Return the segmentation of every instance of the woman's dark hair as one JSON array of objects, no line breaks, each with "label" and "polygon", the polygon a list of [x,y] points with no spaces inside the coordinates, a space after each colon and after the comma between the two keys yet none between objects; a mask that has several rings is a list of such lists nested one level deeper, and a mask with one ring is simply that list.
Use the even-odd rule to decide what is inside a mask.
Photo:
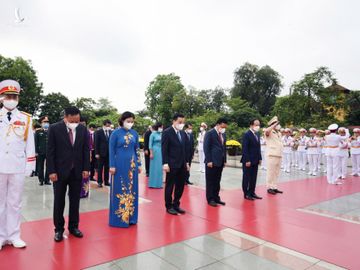
[{"label": "woman's dark hair", "polygon": [[158,131],[159,128],[163,126],[164,125],[160,122],[158,122],[152,126],[153,130]]},{"label": "woman's dark hair", "polygon": [[122,114],[118,121],[120,126],[123,127],[123,124],[126,119],[131,118],[135,119],[135,115],[131,112],[127,111],[123,113]]}]

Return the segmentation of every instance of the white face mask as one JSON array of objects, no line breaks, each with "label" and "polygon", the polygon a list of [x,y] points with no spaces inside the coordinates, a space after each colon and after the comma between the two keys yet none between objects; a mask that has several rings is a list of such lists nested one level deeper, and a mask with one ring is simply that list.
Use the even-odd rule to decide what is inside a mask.
[{"label": "white face mask", "polygon": [[89,134],[94,134],[94,131],[92,130],[88,131],[91,133]]},{"label": "white face mask", "polygon": [[110,131],[111,129],[111,127],[109,127],[105,126],[104,129],[105,130]]},{"label": "white face mask", "polygon": [[260,130],[260,126],[254,126],[253,129],[256,133],[257,132]]},{"label": "white face mask", "polygon": [[163,128],[158,128],[158,132],[160,132],[160,134],[163,130]]},{"label": "white face mask", "polygon": [[127,122],[123,122],[125,123],[123,124],[125,129],[129,130],[133,127],[134,123]]},{"label": "white face mask", "polygon": [[193,131],[190,129],[186,131],[188,134],[191,134]]},{"label": "white face mask", "polygon": [[182,130],[183,129],[185,125],[183,124],[176,124],[175,126],[177,130]]},{"label": "white face mask", "polygon": [[201,132],[205,130],[204,127],[200,127],[200,130]]},{"label": "white face mask", "polygon": [[281,129],[281,125],[279,124],[274,128],[278,131]]},{"label": "white face mask", "polygon": [[67,123],[67,127],[72,130],[75,130],[78,126],[80,124],[76,123]]},{"label": "white face mask", "polygon": [[226,132],[226,128],[220,128],[220,133],[224,134]]},{"label": "white face mask", "polygon": [[16,108],[18,104],[18,101],[16,100],[11,99],[11,100],[4,99],[3,102],[4,107],[9,110],[12,110]]}]

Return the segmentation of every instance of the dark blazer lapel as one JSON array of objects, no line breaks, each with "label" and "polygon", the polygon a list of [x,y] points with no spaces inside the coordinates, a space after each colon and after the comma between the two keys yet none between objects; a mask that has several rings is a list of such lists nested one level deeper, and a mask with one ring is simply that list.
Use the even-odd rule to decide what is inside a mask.
[{"label": "dark blazer lapel", "polygon": [[69,136],[68,131],[68,129],[64,121],[63,120],[61,124],[60,128],[61,126],[61,131],[62,131],[66,142],[69,147],[72,147]]},{"label": "dark blazer lapel", "polygon": [[[181,145],[181,142],[180,142],[176,132],[175,133],[175,129],[172,127],[171,127],[173,135],[173,137],[174,137],[176,142]],[[181,136],[181,131],[180,134]]]},{"label": "dark blazer lapel", "polygon": [[76,128],[76,132],[75,141],[73,146],[75,149],[75,146],[80,142],[78,141],[82,138],[79,136],[83,135],[79,133],[81,133],[81,130],[80,125]]}]

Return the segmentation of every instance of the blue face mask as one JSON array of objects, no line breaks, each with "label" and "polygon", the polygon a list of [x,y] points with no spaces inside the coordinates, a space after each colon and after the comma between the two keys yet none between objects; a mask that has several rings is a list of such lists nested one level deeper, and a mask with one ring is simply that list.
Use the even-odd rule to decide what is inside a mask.
[{"label": "blue face mask", "polygon": [[44,129],[48,129],[49,127],[49,123],[43,123],[42,126]]}]

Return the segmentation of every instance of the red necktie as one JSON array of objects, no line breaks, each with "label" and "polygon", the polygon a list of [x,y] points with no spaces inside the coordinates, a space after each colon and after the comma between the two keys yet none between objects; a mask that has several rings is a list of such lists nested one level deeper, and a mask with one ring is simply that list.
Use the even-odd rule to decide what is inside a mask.
[{"label": "red necktie", "polygon": [[220,143],[223,144],[223,138],[220,132],[219,131],[218,135]]},{"label": "red necktie", "polygon": [[69,129],[69,133],[68,131],[70,141],[71,143],[71,145],[73,145],[73,141],[74,143],[73,138],[73,133],[71,129]]}]

